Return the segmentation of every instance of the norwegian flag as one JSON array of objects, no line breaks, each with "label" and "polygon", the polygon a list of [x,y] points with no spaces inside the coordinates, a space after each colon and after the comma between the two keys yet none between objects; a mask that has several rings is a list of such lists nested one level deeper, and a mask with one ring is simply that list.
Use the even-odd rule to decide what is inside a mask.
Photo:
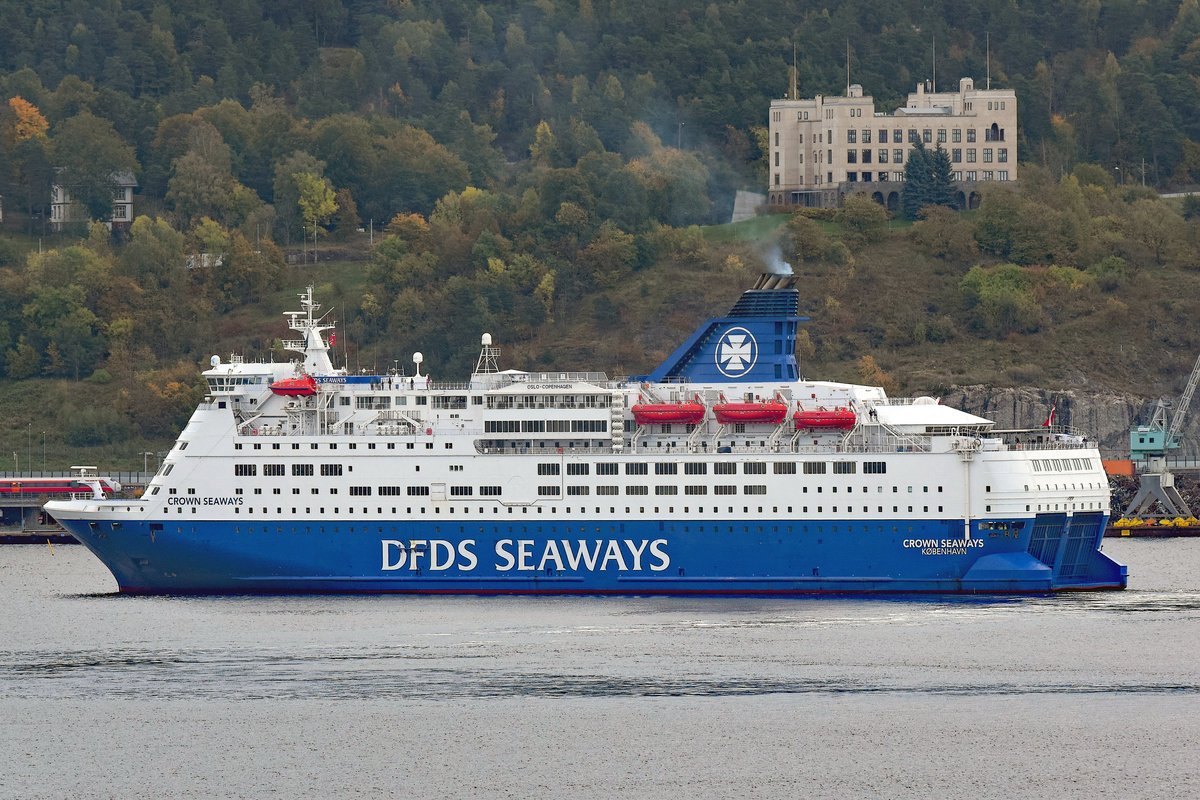
[{"label": "norwegian flag", "polygon": [[330,335],[328,341],[330,346],[334,345],[336,341],[336,333],[332,331]]},{"label": "norwegian flag", "polygon": [[1043,424],[1043,427],[1049,427],[1053,425],[1056,412],[1056,401],[1052,406],[1052,407],[1046,420]]}]

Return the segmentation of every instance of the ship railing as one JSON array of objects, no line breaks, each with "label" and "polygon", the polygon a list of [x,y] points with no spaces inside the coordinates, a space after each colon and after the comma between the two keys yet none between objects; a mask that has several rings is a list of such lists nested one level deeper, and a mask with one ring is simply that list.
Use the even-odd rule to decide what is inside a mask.
[{"label": "ship railing", "polygon": [[643,441],[639,447],[615,448],[610,445],[562,447],[540,446],[503,446],[487,445],[477,440],[474,447],[479,454],[512,456],[529,455],[590,455],[625,456],[634,459],[655,455],[687,454],[694,455],[770,455],[855,454],[880,455],[902,453],[928,452],[930,447],[910,442],[847,445],[834,443],[814,445],[800,445],[792,446],[786,442],[779,442],[777,447],[768,445],[710,446],[705,442],[690,446],[684,441],[663,443],[661,447],[650,447]]},{"label": "ship railing", "polygon": [[1055,425],[1024,429],[991,430],[990,437],[999,438],[1006,446],[1016,449],[1033,449],[1062,450],[1094,448],[1098,446],[1097,441],[1078,428],[1064,425]]}]

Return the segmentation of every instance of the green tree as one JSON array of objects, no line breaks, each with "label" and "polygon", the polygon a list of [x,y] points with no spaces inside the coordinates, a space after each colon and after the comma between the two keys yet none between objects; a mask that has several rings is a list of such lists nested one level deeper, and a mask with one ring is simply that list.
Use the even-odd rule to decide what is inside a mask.
[{"label": "green tree", "polygon": [[308,173],[297,173],[292,176],[296,183],[300,193],[298,202],[300,207],[301,217],[314,234],[314,262],[318,261],[317,250],[317,238],[318,230],[323,230],[323,226],[332,216],[338,207],[335,197],[335,191],[327,179]]},{"label": "green tree", "polygon": [[793,262],[818,261],[827,257],[832,242],[816,221],[800,212],[792,214],[785,226],[791,243],[789,249]]},{"label": "green tree", "polygon": [[866,195],[859,192],[846,198],[838,216],[847,230],[867,242],[877,241],[887,232],[888,212],[884,207]]},{"label": "green tree", "polygon": [[119,173],[137,173],[138,163],[134,151],[115,130],[111,122],[85,111],[62,122],[52,139],[52,151],[55,165],[58,170],[55,182],[67,188],[71,195],[85,210],[91,219],[102,220],[110,219]]},{"label": "green tree", "polygon": [[919,218],[921,208],[927,204],[930,196],[930,182],[929,155],[921,140],[917,139],[910,148],[905,166],[905,181],[901,198],[901,210],[907,219],[914,220]]},{"label": "green tree", "polygon": [[1015,264],[1005,264],[993,268],[973,267],[960,283],[960,289],[973,313],[971,318],[973,326],[982,334],[995,338],[1002,338],[1012,333],[1026,333],[1038,330],[1042,321],[1042,310],[1033,295],[1033,284],[1026,270]]},{"label": "green tree", "polygon": [[923,208],[932,205],[954,206],[954,199],[952,167],[948,153],[939,144],[933,151],[926,149],[922,141],[917,139],[910,150],[908,160],[905,166],[905,183],[901,200],[902,210],[906,218],[916,220],[923,216]]},{"label": "green tree", "polygon": [[971,224],[965,220],[955,211],[945,207],[935,206],[925,208],[925,217],[912,225],[911,234],[912,240],[927,253],[943,259],[958,261],[969,259],[978,250]]},{"label": "green tree", "polygon": [[318,176],[323,176],[326,164],[306,152],[297,151],[276,164],[273,188],[276,214],[288,241],[295,230],[302,228],[303,222],[299,203],[300,199],[300,189],[294,176],[300,173],[306,173]]}]

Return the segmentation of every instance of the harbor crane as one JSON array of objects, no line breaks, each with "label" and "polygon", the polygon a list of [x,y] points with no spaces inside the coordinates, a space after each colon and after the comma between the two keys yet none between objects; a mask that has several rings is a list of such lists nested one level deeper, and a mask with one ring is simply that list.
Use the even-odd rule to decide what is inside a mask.
[{"label": "harbor crane", "polygon": [[1174,486],[1174,476],[1167,466],[1167,452],[1180,446],[1180,432],[1196,387],[1200,380],[1200,357],[1198,357],[1185,388],[1175,405],[1169,423],[1167,421],[1167,404],[1159,401],[1150,426],[1134,426],[1130,431],[1131,453],[1135,458],[1140,454],[1144,457],[1143,467],[1139,472],[1139,489],[1123,515],[1127,518],[1153,515],[1152,510],[1157,501],[1170,517],[1192,517],[1192,511]]}]

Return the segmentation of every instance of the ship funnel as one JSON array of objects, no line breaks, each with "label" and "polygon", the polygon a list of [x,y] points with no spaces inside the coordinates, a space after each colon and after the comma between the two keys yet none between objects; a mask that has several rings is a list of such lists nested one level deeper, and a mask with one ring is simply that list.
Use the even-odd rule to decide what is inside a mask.
[{"label": "ship funnel", "polygon": [[795,355],[796,324],[809,318],[798,316],[799,296],[795,275],[765,273],[759,277],[753,288],[745,292],[725,317],[710,319],[701,326],[651,374],[642,378],[648,382],[684,381],[705,383],[795,381],[800,375]]}]

